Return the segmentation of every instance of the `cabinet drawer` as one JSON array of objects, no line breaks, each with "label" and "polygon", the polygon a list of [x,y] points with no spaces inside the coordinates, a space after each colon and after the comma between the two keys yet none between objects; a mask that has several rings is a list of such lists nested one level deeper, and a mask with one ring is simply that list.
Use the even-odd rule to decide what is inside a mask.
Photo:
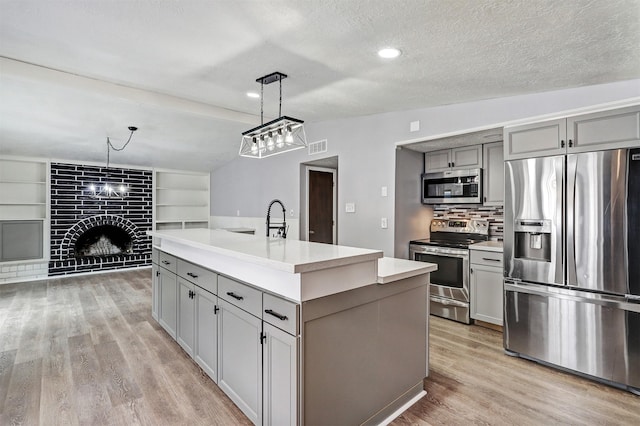
[{"label": "cabinet drawer", "polygon": [[159,251],[159,265],[168,270],[174,273],[178,272],[177,271],[177,259],[173,256],[161,251]]},{"label": "cabinet drawer", "polygon": [[152,263],[157,264],[159,264],[159,250],[155,248],[152,248]]},{"label": "cabinet drawer", "polygon": [[470,257],[470,264],[477,264],[489,266],[499,267],[501,268],[503,264],[503,253],[499,252],[476,250],[471,250]]},{"label": "cabinet drawer", "polygon": [[232,304],[262,319],[262,292],[249,286],[223,276],[218,276],[218,296]]},{"label": "cabinet drawer", "polygon": [[263,320],[275,326],[292,335],[297,336],[298,334],[298,319],[299,305],[285,300],[281,298],[264,293],[263,298]]},{"label": "cabinet drawer", "polygon": [[217,295],[217,276],[214,272],[178,258],[177,263],[177,275],[187,280],[212,293]]}]

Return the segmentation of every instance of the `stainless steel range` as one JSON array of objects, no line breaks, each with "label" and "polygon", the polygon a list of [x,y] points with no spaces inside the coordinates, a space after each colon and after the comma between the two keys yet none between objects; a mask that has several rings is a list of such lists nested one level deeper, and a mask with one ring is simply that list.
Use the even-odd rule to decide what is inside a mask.
[{"label": "stainless steel range", "polygon": [[477,219],[432,219],[430,226],[430,238],[410,241],[410,259],[438,264],[438,270],[431,273],[430,300],[430,310],[431,314],[467,324],[470,324],[469,251],[468,245],[488,240],[489,235],[489,221]]}]

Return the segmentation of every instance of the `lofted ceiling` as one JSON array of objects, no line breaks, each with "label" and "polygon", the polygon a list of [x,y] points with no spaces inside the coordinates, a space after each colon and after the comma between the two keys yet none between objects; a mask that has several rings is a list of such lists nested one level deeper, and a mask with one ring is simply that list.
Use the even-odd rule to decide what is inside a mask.
[{"label": "lofted ceiling", "polygon": [[[128,138],[127,125],[140,127],[126,151],[112,154],[112,163],[209,171],[237,156],[241,132],[259,123],[260,101],[246,96],[246,91],[259,91],[258,77],[278,70],[290,76],[283,83],[283,113],[310,122],[442,105],[640,78],[640,0],[492,0],[234,0],[0,0],[0,154],[38,156],[95,162],[106,160],[106,136],[117,146]],[[278,84],[265,85],[265,118],[277,117]],[[395,45],[404,53],[394,61],[377,57],[378,48]]]}]

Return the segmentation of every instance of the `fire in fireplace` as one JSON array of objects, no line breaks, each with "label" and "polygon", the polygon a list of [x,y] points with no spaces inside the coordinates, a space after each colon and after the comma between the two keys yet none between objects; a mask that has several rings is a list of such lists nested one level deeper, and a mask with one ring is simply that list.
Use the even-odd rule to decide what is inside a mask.
[{"label": "fire in fireplace", "polygon": [[132,238],[127,232],[118,226],[110,225],[100,225],[91,228],[78,237],[74,248],[75,257],[97,257],[132,253]]}]

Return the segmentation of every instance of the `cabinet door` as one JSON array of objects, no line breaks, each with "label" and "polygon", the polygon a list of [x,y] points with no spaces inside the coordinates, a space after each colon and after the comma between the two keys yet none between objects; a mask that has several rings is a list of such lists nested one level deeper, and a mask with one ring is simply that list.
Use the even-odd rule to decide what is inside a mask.
[{"label": "cabinet door", "polygon": [[252,422],[257,425],[262,423],[262,345],[261,340],[262,320],[219,298],[218,334],[219,356],[218,385]]},{"label": "cabinet door", "polygon": [[567,150],[574,153],[605,149],[611,149],[640,146],[640,106],[625,108],[567,118],[567,138],[570,142]]},{"label": "cabinet door", "polygon": [[472,273],[470,274],[471,292],[471,318],[503,326],[503,274],[501,268],[472,264],[471,267]]},{"label": "cabinet door", "polygon": [[160,298],[159,305],[159,324],[175,339],[176,337],[177,315],[177,279],[175,274],[163,268],[159,268],[160,273],[158,282]]},{"label": "cabinet door", "polygon": [[490,206],[495,205],[503,205],[504,201],[504,154],[502,141],[483,145],[483,197],[484,205]]},{"label": "cabinet door", "polygon": [[152,296],[151,294],[152,300],[152,318],[158,321],[159,303],[160,297],[159,292],[160,270],[159,266],[155,262],[152,266]]},{"label": "cabinet door", "polygon": [[178,276],[178,311],[177,334],[177,341],[190,356],[193,356],[193,349],[195,337],[195,285]]},{"label": "cabinet door", "polygon": [[196,306],[195,335],[194,358],[200,366],[211,378],[216,383],[218,382],[217,371],[218,356],[217,327],[218,327],[217,314],[218,309],[216,296],[196,286]]},{"label": "cabinet door", "polygon": [[520,126],[516,126],[504,129],[504,156],[505,160],[539,157],[542,156],[561,155],[565,153],[566,137],[566,119],[561,119]]},{"label": "cabinet door", "polygon": [[264,425],[297,425],[298,385],[297,367],[298,363],[298,342],[297,338],[267,323],[263,323],[264,333],[266,337],[264,352]]},{"label": "cabinet door", "polygon": [[451,149],[451,168],[478,168],[482,167],[482,145],[477,145],[475,146],[471,146],[455,148]]},{"label": "cabinet door", "polygon": [[449,170],[451,161],[451,152],[449,149],[437,151],[430,152],[424,153],[425,169],[425,173],[435,172]]}]

